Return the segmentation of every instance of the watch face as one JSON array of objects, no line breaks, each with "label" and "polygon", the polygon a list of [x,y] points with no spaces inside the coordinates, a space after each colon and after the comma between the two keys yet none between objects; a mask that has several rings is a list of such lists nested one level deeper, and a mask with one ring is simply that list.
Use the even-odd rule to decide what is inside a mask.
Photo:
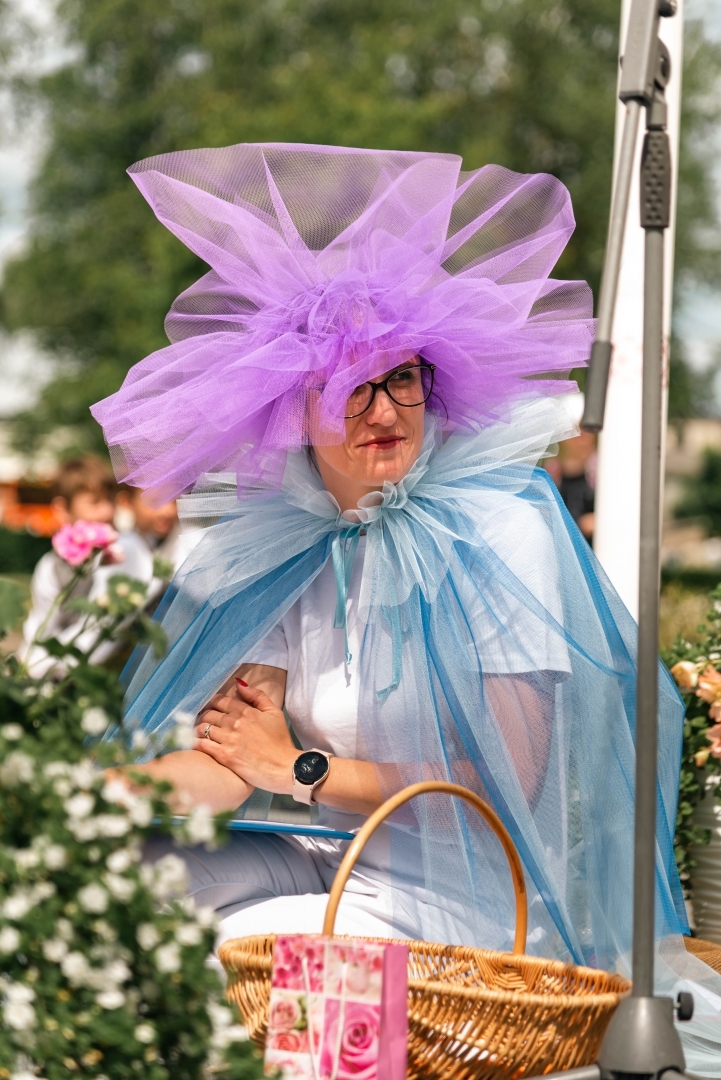
[{"label": "watch face", "polygon": [[329,768],[327,758],[322,754],[312,751],[308,751],[299,755],[294,764],[294,774],[297,781],[302,784],[311,786],[324,778]]}]

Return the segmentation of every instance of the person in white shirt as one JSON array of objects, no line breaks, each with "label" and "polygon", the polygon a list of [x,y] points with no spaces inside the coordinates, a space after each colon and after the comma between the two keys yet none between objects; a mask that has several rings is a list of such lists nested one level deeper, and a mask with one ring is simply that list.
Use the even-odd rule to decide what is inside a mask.
[{"label": "person in white shirt", "polygon": [[[55,637],[67,642],[76,633],[83,616],[66,608],[52,611],[60,592],[70,584],[75,570],[52,550],[40,558],[31,580],[31,607],[23,627],[23,644],[18,655],[28,666],[32,675],[41,677],[52,669],[56,662],[41,648],[33,643],[40,632],[44,638]],[[52,504],[61,526],[81,520],[96,523],[111,524],[115,513],[116,482],[108,466],[95,456],[87,455],[66,460],[60,466],[54,483]],[[81,579],[73,591],[73,597],[95,599],[106,591],[109,575],[119,572],[117,566],[99,566],[94,573]]]},{"label": "person in white shirt", "polygon": [[[52,504],[62,526],[79,520],[109,524],[114,522],[122,527],[117,541],[123,560],[105,565],[101,563],[92,573],[80,579],[73,591],[73,598],[81,597],[94,600],[106,593],[110,577],[119,573],[142,582],[148,589],[148,600],[157,602],[164,588],[166,578],[154,575],[154,561],[156,556],[169,564],[172,576],[182,558],[178,541],[179,534],[175,501],[156,509],[150,506],[137,490],[129,489],[118,493],[115,479],[107,466],[98,458],[88,455],[61,463],[54,485]],[[34,641],[40,631],[43,638],[55,637],[66,643],[76,636],[83,616],[64,607],[51,611],[59,595],[72,579],[75,569],[51,550],[38,561],[31,582],[31,608],[23,627],[23,643],[19,654],[33,676],[41,677],[58,668],[58,662]],[[92,645],[97,631],[90,625],[76,640],[77,646],[87,651]],[[105,643],[92,654],[93,661],[99,663],[107,660],[113,649],[111,643]]]},{"label": "person in white shirt", "polygon": [[142,492],[135,488],[124,487],[118,492],[115,517],[115,523],[120,533],[120,540],[126,559],[126,565],[133,567],[133,575],[148,585],[148,599],[157,601],[162,594],[167,577],[160,577],[154,574],[155,560],[161,560],[169,566],[172,575],[178,568],[184,557],[184,549],[181,544],[176,502],[173,500],[158,507],[151,506],[143,497]]}]

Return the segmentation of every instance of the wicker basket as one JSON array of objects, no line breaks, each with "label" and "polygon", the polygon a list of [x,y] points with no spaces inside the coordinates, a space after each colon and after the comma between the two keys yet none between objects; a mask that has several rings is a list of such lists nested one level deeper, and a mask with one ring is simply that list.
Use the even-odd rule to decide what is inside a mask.
[{"label": "wicker basket", "polygon": [[[338,871],[330,895],[322,933],[332,935],[342,890],[365,843],[381,822],[407,800],[421,793],[442,792],[462,798],[481,813],[504,847],[512,873],[516,900],[516,928],[513,954],[504,954],[483,949],[409,941],[409,1002],[408,1080],[492,1080],[530,1076],[594,1063],[606,1027],[620,999],[630,991],[630,983],[621,976],[524,955],[528,910],[521,862],[508,833],[496,814],[474,792],[450,783],[431,781],[410,786],[388,800],[370,817],[351,844]],[[229,977],[227,995],[241,1011],[251,1036],[262,1047],[267,1028],[274,936],[256,936],[226,941],[218,951]]]},{"label": "wicker basket", "polygon": [[721,946],[717,944],[703,939],[686,937],[684,943],[687,951],[701,960],[718,973],[721,974]]}]

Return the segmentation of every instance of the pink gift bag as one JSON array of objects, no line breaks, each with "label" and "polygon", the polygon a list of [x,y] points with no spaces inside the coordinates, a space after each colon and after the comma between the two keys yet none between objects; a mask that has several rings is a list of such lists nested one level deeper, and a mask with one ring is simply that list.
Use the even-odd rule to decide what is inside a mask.
[{"label": "pink gift bag", "polygon": [[407,1041],[407,945],[306,935],[278,936],[274,946],[269,1018],[265,1055],[266,1073],[279,1069],[284,1080],[404,1080],[406,1073]]}]

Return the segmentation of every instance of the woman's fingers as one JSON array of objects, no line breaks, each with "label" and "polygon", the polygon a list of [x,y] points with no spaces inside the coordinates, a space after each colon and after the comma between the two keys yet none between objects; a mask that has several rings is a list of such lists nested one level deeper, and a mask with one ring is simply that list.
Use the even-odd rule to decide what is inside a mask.
[{"label": "woman's fingers", "polygon": [[219,711],[229,713],[236,707],[243,704],[238,699],[222,694],[217,694],[212,697],[208,703],[207,708],[212,708]]},{"label": "woman's fingers", "polygon": [[220,764],[231,769],[233,771],[229,753],[226,747],[218,743],[208,739],[199,739],[196,744],[195,749],[200,751],[215,759]]},{"label": "woman's fingers", "polygon": [[196,728],[202,731],[208,723],[220,727],[232,727],[237,718],[229,714],[216,711],[217,710],[208,709],[199,716]]},{"label": "woman's fingers", "polygon": [[262,712],[272,711],[277,712],[278,708],[265,692],[250,686],[245,685],[238,679],[236,679],[238,692],[243,702]]}]

